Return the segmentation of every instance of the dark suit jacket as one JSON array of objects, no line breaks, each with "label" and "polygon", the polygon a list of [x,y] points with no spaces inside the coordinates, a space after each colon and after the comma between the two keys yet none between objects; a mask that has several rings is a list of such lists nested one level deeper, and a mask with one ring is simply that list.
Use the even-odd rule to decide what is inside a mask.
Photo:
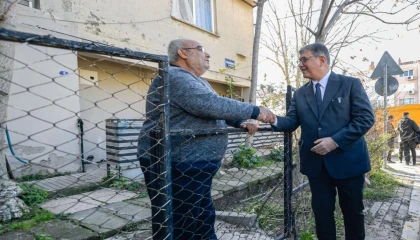
[{"label": "dark suit jacket", "polygon": [[412,120],[404,117],[399,122],[397,127],[400,132],[400,136],[402,141],[416,141],[415,137],[416,137],[415,133],[419,132],[420,130],[417,124]]},{"label": "dark suit jacket", "polygon": [[[277,125],[272,127],[276,131],[293,131],[301,125],[301,138],[299,142],[300,158],[301,164],[300,168],[302,173],[311,177],[315,177],[319,175],[323,162],[330,176],[337,179],[342,179],[357,176],[370,171],[370,161],[366,142],[363,136],[374,125],[374,115],[367,95],[359,79],[340,75],[331,72],[325,91],[322,103],[320,107],[320,117],[318,113],[313,86],[311,81],[295,91],[290,108],[285,117],[277,117]],[[333,151],[323,156],[317,154],[311,151],[315,141],[325,137],[330,137],[340,146]]]}]

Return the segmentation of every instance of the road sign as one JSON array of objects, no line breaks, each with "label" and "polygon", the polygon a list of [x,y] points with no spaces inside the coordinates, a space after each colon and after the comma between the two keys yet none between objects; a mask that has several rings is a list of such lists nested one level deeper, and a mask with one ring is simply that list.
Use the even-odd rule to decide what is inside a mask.
[{"label": "road sign", "polygon": [[387,51],[385,51],[379,62],[373,72],[371,76],[372,79],[376,79],[384,76],[385,72],[384,71],[384,67],[387,66],[388,68],[388,75],[395,75],[402,74],[403,72],[401,68],[399,66],[390,55]]},{"label": "road sign", "polygon": [[[399,84],[398,80],[394,77],[390,76],[388,76],[387,81],[387,96],[391,96],[393,94],[398,90]],[[375,84],[375,91],[378,95],[383,96],[384,96],[384,78],[382,77],[380,78],[379,78]]]}]

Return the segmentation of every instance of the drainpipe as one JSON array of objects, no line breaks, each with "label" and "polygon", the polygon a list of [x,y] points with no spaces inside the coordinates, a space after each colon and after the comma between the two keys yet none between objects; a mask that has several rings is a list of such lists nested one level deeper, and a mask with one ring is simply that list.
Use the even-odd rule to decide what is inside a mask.
[{"label": "drainpipe", "polygon": [[83,124],[84,124],[82,119],[80,118],[78,118],[78,125],[80,132],[80,146],[81,158],[82,168],[82,172],[85,172],[84,153],[83,142],[83,137],[84,133],[83,128]]}]

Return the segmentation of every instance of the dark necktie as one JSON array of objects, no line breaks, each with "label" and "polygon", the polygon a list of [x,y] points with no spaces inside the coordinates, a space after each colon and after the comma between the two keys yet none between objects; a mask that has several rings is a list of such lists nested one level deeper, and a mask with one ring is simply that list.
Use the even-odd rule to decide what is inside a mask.
[{"label": "dark necktie", "polygon": [[315,87],[316,89],[315,93],[317,105],[318,107],[318,115],[319,113],[320,106],[322,102],[321,89],[320,90],[321,85],[320,83],[316,83]]}]

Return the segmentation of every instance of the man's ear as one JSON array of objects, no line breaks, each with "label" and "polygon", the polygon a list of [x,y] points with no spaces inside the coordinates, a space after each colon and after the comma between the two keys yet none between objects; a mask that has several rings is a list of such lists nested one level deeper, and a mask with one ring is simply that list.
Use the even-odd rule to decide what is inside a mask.
[{"label": "man's ear", "polygon": [[178,49],[178,53],[179,57],[183,59],[187,59],[189,57],[185,54],[184,53],[182,50],[182,49]]},{"label": "man's ear", "polygon": [[326,57],[321,55],[320,57],[319,55],[320,62],[321,60],[321,65],[323,65],[327,64],[327,58]]}]

